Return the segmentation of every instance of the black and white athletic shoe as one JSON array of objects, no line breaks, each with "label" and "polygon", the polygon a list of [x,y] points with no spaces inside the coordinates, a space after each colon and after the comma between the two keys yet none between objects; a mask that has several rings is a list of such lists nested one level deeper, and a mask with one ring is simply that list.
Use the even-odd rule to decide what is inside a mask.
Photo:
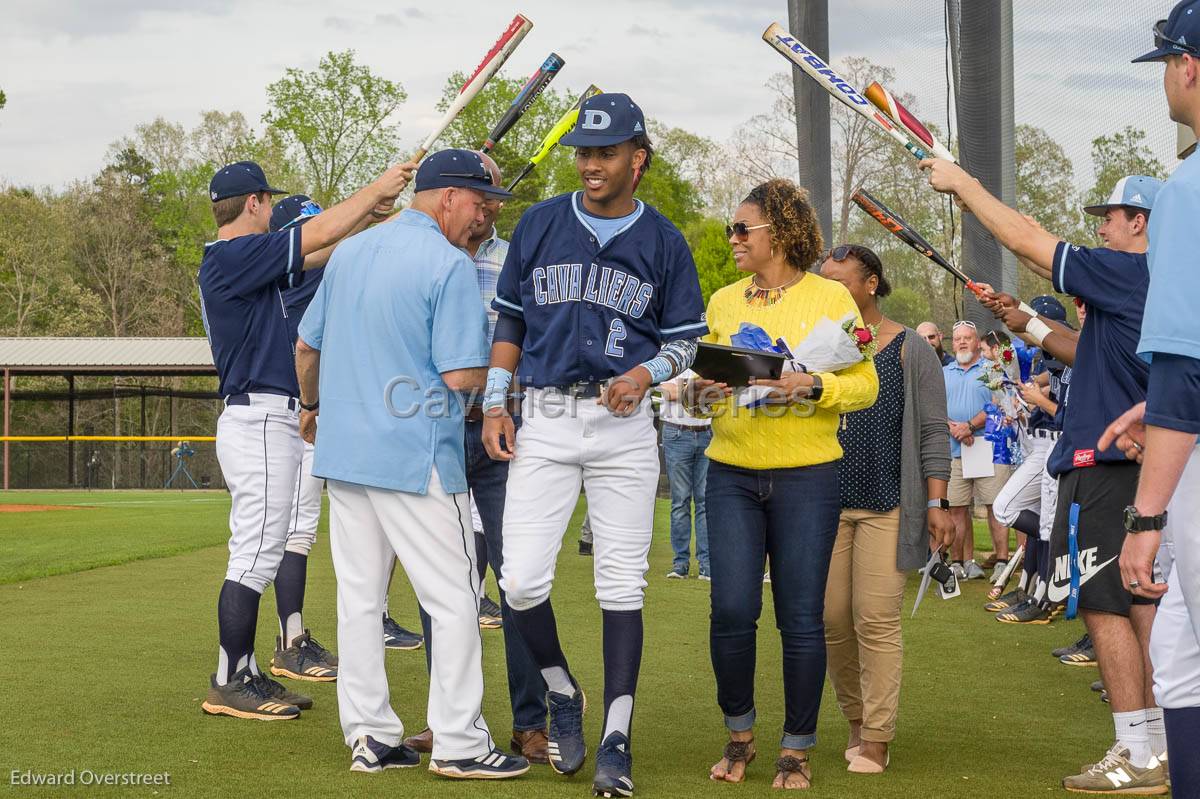
[{"label": "black and white athletic shoe", "polygon": [[582,691],[576,682],[574,695],[568,696],[550,690],[546,695],[549,719],[548,740],[549,762],[553,769],[560,774],[572,775],[582,767],[586,757],[586,746],[583,735],[582,721],[585,707],[585,699]]},{"label": "black and white athletic shoe", "polygon": [[431,759],[429,770],[441,776],[456,779],[507,779],[525,774],[529,769],[529,762],[522,756],[508,754],[494,747],[491,751],[475,758],[457,759]]},{"label": "black and white athletic shoe", "polygon": [[385,614],[383,618],[383,629],[384,641],[386,649],[411,650],[421,649],[423,643],[423,636],[402,627],[393,619]]},{"label": "black and white athletic shoe", "polygon": [[629,740],[623,733],[613,732],[603,740],[596,754],[596,770],[593,785],[593,796],[610,798],[615,797],[631,797],[635,788],[631,777],[632,759]]},{"label": "black and white athletic shoe", "polygon": [[1051,653],[1053,657],[1057,659],[1062,657],[1091,647],[1091,640],[1089,634],[1085,633],[1080,639],[1071,645],[1054,649]]},{"label": "black and white athletic shoe", "polygon": [[410,768],[420,765],[420,756],[415,750],[403,745],[393,747],[375,740],[372,736],[359,736],[353,748],[351,771],[367,773],[375,773],[392,768]]}]

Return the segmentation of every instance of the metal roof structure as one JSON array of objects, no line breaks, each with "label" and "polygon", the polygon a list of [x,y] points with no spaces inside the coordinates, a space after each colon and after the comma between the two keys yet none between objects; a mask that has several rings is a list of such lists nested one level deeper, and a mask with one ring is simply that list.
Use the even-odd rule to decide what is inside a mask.
[{"label": "metal roof structure", "polygon": [[36,374],[110,376],[215,376],[216,372],[209,343],[205,337],[79,337],[0,337],[0,370],[7,370],[10,375],[32,375]]}]

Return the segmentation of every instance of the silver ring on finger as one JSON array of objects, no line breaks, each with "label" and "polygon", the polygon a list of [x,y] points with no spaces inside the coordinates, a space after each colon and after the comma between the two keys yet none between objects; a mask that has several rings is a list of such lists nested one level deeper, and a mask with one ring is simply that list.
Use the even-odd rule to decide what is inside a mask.
[{"label": "silver ring on finger", "polygon": [[1138,579],[1134,579],[1129,581],[1128,585],[1129,585],[1130,589],[1136,589],[1140,587],[1140,583]]},{"label": "silver ring on finger", "polygon": [[1132,447],[1139,453],[1144,453],[1144,446],[1140,443],[1136,441],[1132,441]]}]

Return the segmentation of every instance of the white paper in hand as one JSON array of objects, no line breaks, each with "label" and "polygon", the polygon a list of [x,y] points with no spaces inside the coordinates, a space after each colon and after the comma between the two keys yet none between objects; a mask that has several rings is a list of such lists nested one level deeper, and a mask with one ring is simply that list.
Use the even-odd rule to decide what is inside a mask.
[{"label": "white paper in hand", "polygon": [[975,436],[972,445],[962,443],[961,449],[963,479],[985,478],[994,476],[993,449],[992,442],[981,436]]}]

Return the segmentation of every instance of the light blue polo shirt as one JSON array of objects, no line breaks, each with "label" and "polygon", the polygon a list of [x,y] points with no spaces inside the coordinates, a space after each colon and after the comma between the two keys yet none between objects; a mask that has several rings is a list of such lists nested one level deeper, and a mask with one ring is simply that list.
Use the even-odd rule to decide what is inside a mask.
[{"label": "light blue polo shirt", "polygon": [[457,394],[448,390],[440,373],[488,365],[487,318],[481,303],[475,265],[464,251],[451,245],[429,215],[407,208],[393,222],[379,225],[342,242],[334,252],[321,283],[300,324],[299,337],[320,352],[320,412],[312,474],[324,478],[419,494],[426,494],[434,465],[447,493],[466,492],[463,409]]},{"label": "light blue polo shirt", "polygon": [[1167,353],[1200,359],[1200,331],[1195,318],[1200,297],[1200,272],[1197,268],[1200,257],[1200,237],[1197,233],[1197,224],[1200,219],[1200,159],[1194,153],[1179,165],[1157,194],[1148,227],[1149,248],[1148,259],[1150,281],[1137,351],[1139,356],[1148,363],[1152,361],[1154,353]]},{"label": "light blue polo shirt", "polygon": [[[979,414],[987,403],[993,400],[992,391],[979,379],[984,376],[985,366],[988,362],[981,358],[976,363],[965,369],[956,361],[943,366],[945,386],[947,398],[947,414],[950,421],[967,422]],[[961,458],[961,444],[950,435],[952,458]]]}]

